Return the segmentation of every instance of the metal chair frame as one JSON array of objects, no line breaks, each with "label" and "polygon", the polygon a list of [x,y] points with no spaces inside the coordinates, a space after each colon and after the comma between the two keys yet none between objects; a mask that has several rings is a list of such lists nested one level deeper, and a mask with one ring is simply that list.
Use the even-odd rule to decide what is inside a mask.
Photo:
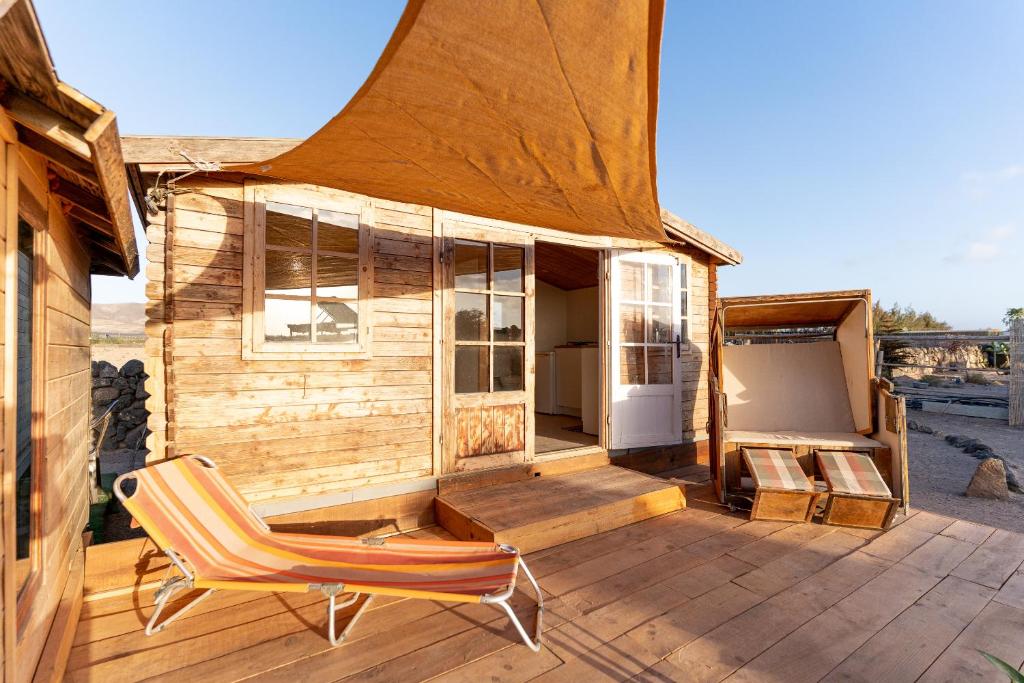
[{"label": "metal chair frame", "polygon": [[[500,593],[482,595],[481,604],[495,605],[501,608],[508,617],[525,645],[535,652],[539,652],[542,646],[543,618],[544,607],[543,594],[535,578],[514,546],[500,543],[499,548],[502,552],[517,555],[516,571],[510,584]],[[164,552],[171,562],[172,566],[155,595],[154,610],[145,628],[145,635],[150,636],[160,632],[212,594],[218,589],[209,588],[161,622],[159,620],[164,608],[175,594],[195,587],[195,575],[188,567],[185,560],[172,549],[166,548]],[[327,584],[310,584],[309,591],[318,590],[328,598],[327,610],[328,640],[332,646],[338,646],[346,640],[353,628],[371,604],[374,595],[370,592],[338,636],[337,631],[336,616],[338,612],[356,603],[363,593],[357,591],[341,602],[337,597],[347,592],[343,583]],[[526,630],[509,603],[515,591],[520,568],[533,588],[537,605],[534,632],[532,637]],[[126,496],[121,489],[122,482],[134,477],[131,471],[118,478],[114,485],[114,493],[123,504]],[[203,456],[193,456],[207,467],[216,468],[213,462]],[[383,544],[384,538],[368,538],[363,541],[369,544]],[[270,527],[257,515],[253,513],[263,527],[269,531]],[[177,569],[181,575],[172,575],[173,569]]]}]

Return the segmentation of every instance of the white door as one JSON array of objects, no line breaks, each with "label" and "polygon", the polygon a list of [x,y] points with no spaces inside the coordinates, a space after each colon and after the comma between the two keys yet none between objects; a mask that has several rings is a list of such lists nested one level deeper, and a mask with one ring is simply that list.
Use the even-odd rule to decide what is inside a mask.
[{"label": "white door", "polygon": [[680,319],[676,312],[681,309],[678,261],[670,254],[618,251],[611,254],[611,358],[609,378],[611,387],[611,449],[677,444],[682,441],[682,418],[679,361],[681,338]]}]

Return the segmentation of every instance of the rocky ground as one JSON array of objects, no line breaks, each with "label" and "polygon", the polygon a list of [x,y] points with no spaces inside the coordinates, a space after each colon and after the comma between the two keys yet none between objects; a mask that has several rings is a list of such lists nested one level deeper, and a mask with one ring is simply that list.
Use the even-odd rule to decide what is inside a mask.
[{"label": "rocky ground", "polygon": [[962,435],[977,440],[1002,457],[1020,483],[1024,483],[1024,430],[1012,428],[1000,421],[951,415],[943,415],[908,410],[908,420],[942,433],[939,435],[910,430],[908,434],[910,477],[910,500],[913,507],[1014,531],[1024,533],[1024,495],[1012,492],[1008,501],[965,497],[964,492],[981,461],[945,440],[945,435]]}]

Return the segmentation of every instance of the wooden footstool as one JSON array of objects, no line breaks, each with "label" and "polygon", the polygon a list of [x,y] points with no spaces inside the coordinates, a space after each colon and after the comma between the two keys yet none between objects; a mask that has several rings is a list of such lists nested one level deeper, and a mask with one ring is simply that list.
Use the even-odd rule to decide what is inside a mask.
[{"label": "wooden footstool", "polygon": [[884,529],[889,528],[900,500],[892,497],[891,492],[870,457],[862,453],[820,450],[815,453],[819,469],[828,486],[829,496],[821,521],[826,524],[861,528]]},{"label": "wooden footstool", "polygon": [[741,448],[743,458],[754,482],[756,491],[750,516],[750,520],[769,520],[802,522],[809,521],[814,513],[819,495],[815,490],[813,483],[802,470],[792,451],[784,449],[756,448]]}]

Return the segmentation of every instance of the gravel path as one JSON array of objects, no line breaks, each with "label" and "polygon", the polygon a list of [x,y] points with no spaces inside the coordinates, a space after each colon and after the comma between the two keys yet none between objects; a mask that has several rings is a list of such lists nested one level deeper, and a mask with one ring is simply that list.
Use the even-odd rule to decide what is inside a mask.
[{"label": "gravel path", "polygon": [[[908,431],[911,507],[1009,530],[1024,533],[1024,495],[1011,493],[1010,501],[1002,501],[967,497],[963,494],[980,461],[945,442],[940,436]],[[946,434],[955,433],[978,439],[991,447],[997,453],[1014,462],[1018,480],[1024,472],[1024,430],[1017,430],[992,420],[926,413],[919,411],[908,411],[908,418],[927,425]]]}]

